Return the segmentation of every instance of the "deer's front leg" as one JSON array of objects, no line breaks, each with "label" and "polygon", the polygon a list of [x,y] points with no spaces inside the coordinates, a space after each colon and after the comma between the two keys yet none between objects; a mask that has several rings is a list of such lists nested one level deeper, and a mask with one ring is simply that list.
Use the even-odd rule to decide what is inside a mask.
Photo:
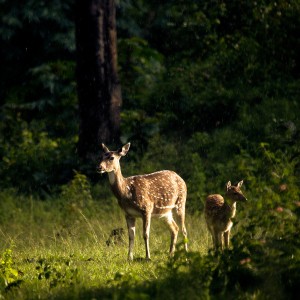
[{"label": "deer's front leg", "polygon": [[228,231],[224,232],[224,240],[225,248],[227,248],[228,250],[230,241],[230,235],[231,229],[233,225],[232,221],[229,221],[227,228],[227,230]]},{"label": "deer's front leg", "polygon": [[126,215],[126,219],[128,231],[129,241],[128,259],[129,260],[133,260],[133,250],[134,246],[135,230],[135,223],[136,219],[133,217]]},{"label": "deer's front leg", "polygon": [[224,240],[225,248],[227,248],[228,250],[229,246],[230,234],[230,230],[229,230],[225,232],[224,233]]},{"label": "deer's front leg", "polygon": [[150,229],[151,219],[151,215],[150,213],[146,213],[143,217],[143,236],[145,244],[146,252],[146,259],[150,260],[150,254],[149,243]]}]

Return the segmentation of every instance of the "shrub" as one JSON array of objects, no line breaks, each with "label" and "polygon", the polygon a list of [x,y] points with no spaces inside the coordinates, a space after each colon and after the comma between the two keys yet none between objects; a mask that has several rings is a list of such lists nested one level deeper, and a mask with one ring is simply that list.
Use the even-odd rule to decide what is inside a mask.
[{"label": "shrub", "polygon": [[[42,123],[33,123],[29,124],[19,118],[16,120],[9,119],[7,123],[0,128],[0,131],[4,133],[2,138],[0,138],[1,142],[0,151],[3,157],[0,163],[0,167],[1,185],[5,187],[17,187],[20,192],[43,193],[49,193],[56,185],[64,182],[71,177],[71,169],[75,162],[74,151],[75,153],[75,141],[50,137],[46,131],[41,130]],[[8,131],[14,131],[12,135],[7,137]]]},{"label": "shrub", "polygon": [[12,251],[11,249],[7,249],[1,254],[0,275],[0,296],[2,296],[2,293],[12,288],[12,287],[16,287],[20,285],[22,282],[21,276],[22,278],[22,272],[18,271],[14,266],[14,263],[12,257]]}]

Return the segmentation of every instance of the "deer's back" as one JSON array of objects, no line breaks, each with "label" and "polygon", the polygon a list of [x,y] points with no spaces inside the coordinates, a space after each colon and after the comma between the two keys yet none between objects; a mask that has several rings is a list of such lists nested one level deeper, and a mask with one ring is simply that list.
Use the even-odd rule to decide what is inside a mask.
[{"label": "deer's back", "polygon": [[[185,202],[186,192],[187,192],[186,185],[184,181],[179,175],[172,171],[165,170],[149,174],[133,176],[126,179],[127,184],[127,188],[130,192],[132,197],[132,201],[137,204],[140,208],[144,210],[148,207],[153,210],[153,214],[160,214],[164,212],[164,210],[168,211],[169,210],[177,205],[177,200],[184,198]],[[148,206],[150,202],[151,207]]]},{"label": "deer's back", "polygon": [[227,227],[231,224],[232,211],[229,206],[225,203],[224,199],[221,195],[217,194],[213,194],[215,195],[209,195],[206,200],[205,207],[205,217],[206,221],[209,226],[215,227],[217,226],[220,230],[224,230],[225,231]]}]

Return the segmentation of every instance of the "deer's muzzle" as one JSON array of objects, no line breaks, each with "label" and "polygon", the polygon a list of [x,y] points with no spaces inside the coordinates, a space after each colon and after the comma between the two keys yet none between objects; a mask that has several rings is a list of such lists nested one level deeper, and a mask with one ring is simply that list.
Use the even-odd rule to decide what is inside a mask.
[{"label": "deer's muzzle", "polygon": [[101,165],[100,164],[97,168],[97,172],[103,174],[101,173],[105,173],[105,171]]}]

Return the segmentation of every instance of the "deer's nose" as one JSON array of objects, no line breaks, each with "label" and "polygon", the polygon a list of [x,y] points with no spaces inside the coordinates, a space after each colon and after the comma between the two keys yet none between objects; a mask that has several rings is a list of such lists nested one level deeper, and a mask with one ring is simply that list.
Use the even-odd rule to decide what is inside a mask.
[{"label": "deer's nose", "polygon": [[100,164],[97,168],[97,172],[101,173],[103,170],[102,166]]}]

